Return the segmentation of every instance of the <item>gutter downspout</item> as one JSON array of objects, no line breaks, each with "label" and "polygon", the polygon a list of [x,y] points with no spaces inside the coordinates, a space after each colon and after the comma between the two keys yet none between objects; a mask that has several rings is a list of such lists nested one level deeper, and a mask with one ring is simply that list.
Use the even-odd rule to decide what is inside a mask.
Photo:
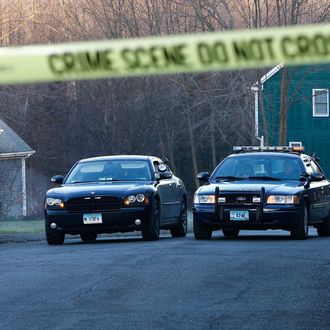
[{"label": "gutter downspout", "polygon": [[264,136],[259,137],[259,120],[258,116],[259,112],[258,103],[259,93],[259,89],[257,85],[255,85],[251,87],[251,91],[254,93],[254,97],[255,119],[255,135],[256,139],[260,141],[260,146],[264,146]]}]

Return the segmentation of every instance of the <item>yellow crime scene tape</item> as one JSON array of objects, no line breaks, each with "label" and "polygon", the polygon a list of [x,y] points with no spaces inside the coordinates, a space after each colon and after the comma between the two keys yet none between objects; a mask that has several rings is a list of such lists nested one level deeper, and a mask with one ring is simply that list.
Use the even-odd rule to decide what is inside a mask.
[{"label": "yellow crime scene tape", "polygon": [[315,25],[295,26],[253,30],[236,30],[224,32],[213,32],[198,34],[177,35],[98,41],[92,41],[47,45],[35,45],[29,46],[0,48],[0,84],[7,84],[88,79],[166,74],[255,68],[262,67],[270,67],[282,63],[286,65],[315,64],[330,63],[330,25]]}]

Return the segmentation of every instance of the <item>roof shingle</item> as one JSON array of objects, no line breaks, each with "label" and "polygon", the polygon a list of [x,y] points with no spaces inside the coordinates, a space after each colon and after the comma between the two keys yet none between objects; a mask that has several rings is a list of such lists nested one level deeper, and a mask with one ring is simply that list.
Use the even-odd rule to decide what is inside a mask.
[{"label": "roof shingle", "polygon": [[4,122],[0,119],[0,154],[15,153],[32,153],[33,151],[31,147],[21,138]]}]

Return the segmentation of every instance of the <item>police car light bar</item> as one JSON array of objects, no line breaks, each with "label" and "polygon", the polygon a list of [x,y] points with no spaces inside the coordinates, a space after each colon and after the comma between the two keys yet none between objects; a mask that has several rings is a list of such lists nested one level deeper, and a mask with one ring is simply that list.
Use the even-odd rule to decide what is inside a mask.
[{"label": "police car light bar", "polygon": [[304,147],[300,146],[254,146],[234,146],[233,149],[233,151],[239,152],[248,151],[253,151],[268,152],[273,151],[292,152],[299,152],[299,153],[304,151]]}]

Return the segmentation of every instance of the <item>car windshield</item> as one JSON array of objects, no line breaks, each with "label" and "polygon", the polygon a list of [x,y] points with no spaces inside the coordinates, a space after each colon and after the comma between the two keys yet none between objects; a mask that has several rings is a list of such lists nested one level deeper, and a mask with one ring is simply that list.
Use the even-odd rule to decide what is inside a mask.
[{"label": "car windshield", "polygon": [[76,183],[95,182],[118,181],[142,181],[151,180],[151,173],[147,161],[133,160],[102,160],[96,161],[82,162],[77,164],[69,175],[65,182],[73,184]]},{"label": "car windshield", "polygon": [[305,170],[300,157],[291,157],[280,155],[276,155],[252,154],[254,155],[235,156],[229,157],[226,159],[216,168],[211,177],[210,181],[231,180],[241,179],[258,180],[299,180],[301,173],[305,171]]}]

